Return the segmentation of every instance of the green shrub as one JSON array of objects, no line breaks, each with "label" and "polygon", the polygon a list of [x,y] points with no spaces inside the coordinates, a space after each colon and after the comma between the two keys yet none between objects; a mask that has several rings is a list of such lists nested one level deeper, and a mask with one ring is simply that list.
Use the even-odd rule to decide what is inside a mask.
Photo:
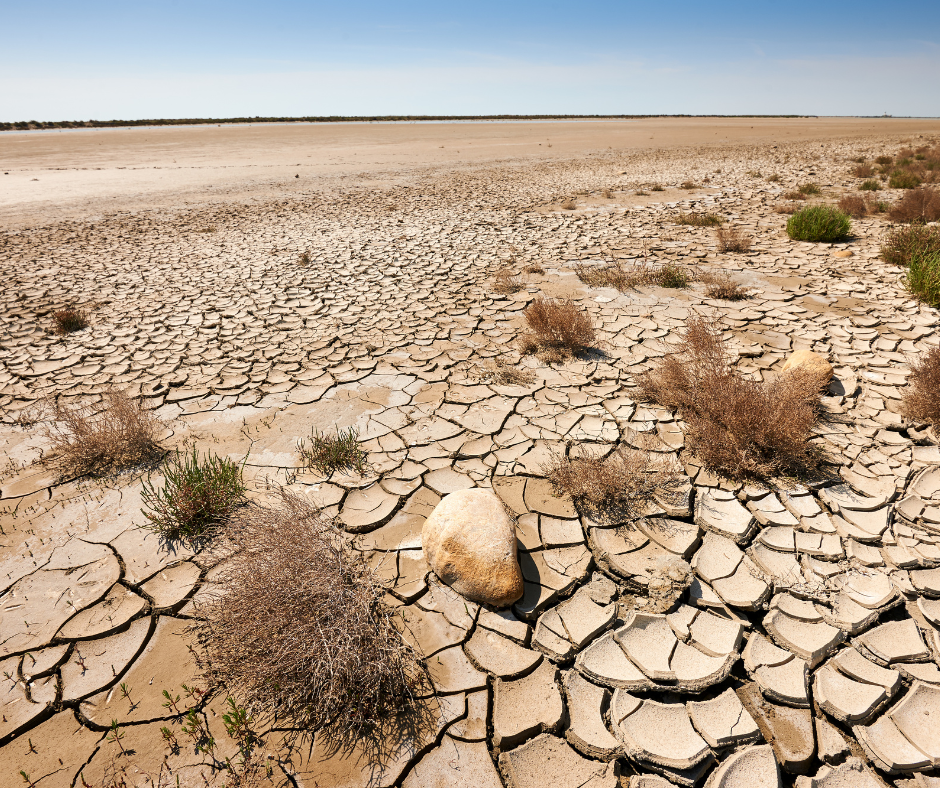
[{"label": "green shrub", "polygon": [[908,289],[918,298],[931,306],[940,307],[940,251],[934,250],[925,252],[920,250],[911,256],[908,270],[907,283]]},{"label": "green shrub", "polygon": [[708,213],[690,213],[680,212],[674,219],[676,224],[698,227],[707,227],[720,226],[722,223],[722,218],[716,214]]},{"label": "green shrub", "polygon": [[162,489],[156,489],[149,476],[143,483],[142,499],[145,507],[142,512],[150,522],[150,528],[170,540],[192,540],[209,535],[212,529],[222,524],[236,507],[244,501],[246,488],[242,476],[243,465],[209,453],[201,460],[194,446],[191,453],[176,451],[164,466],[165,483]]},{"label": "green shrub", "polygon": [[825,205],[815,205],[803,209],[792,215],[787,222],[787,234],[792,240],[819,242],[835,242],[843,239],[848,236],[851,228],[851,222],[848,216],[838,209]]},{"label": "green shrub", "polygon": [[921,185],[922,181],[916,174],[908,170],[895,170],[890,176],[888,184],[890,188],[905,189],[911,189],[916,188]]},{"label": "green shrub", "polygon": [[881,187],[877,181],[869,179],[863,182],[859,187],[860,190],[867,191],[879,191]]},{"label": "green shrub", "polygon": [[804,195],[817,195],[821,194],[821,189],[817,184],[813,183],[806,183],[799,186],[797,190],[800,193]]},{"label": "green shrub", "polygon": [[358,439],[358,432],[353,426],[342,432],[337,426],[335,437],[320,433],[315,428],[311,434],[309,448],[301,438],[298,449],[304,466],[315,470],[325,475],[329,475],[335,471],[345,471],[354,470],[360,474],[364,474],[367,467],[367,453],[361,449]]}]

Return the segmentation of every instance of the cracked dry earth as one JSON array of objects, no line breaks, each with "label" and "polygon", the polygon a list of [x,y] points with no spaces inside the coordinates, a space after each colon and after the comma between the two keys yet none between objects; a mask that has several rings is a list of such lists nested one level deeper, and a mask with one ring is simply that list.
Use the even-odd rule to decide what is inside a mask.
[{"label": "cracked dry earth", "polygon": [[[850,158],[897,151],[900,140],[875,139],[628,155],[610,151],[576,161],[424,171],[382,191],[336,183],[319,193],[245,205],[149,212],[5,233],[0,241],[6,282],[0,319],[0,443],[7,462],[0,492],[0,783],[5,786],[220,785],[230,779],[184,739],[179,711],[191,709],[219,743],[215,763],[236,751],[221,724],[225,695],[204,690],[185,630],[215,570],[212,554],[164,544],[142,526],[140,473],[103,480],[61,479],[38,460],[46,446],[29,408],[41,396],[94,404],[108,384],[125,387],[161,417],[168,447],[193,439],[199,448],[242,459],[260,497],[270,482],[302,491],[335,516],[381,573],[428,665],[437,693],[433,728],[385,744],[382,759],[319,745],[289,750],[276,723],[260,725],[269,771],[260,781],[271,785],[534,788],[694,786],[940,786],[940,454],[936,432],[906,423],[899,406],[912,359],[937,344],[940,314],[908,296],[899,271],[878,259],[884,219],[856,220],[852,242],[834,246],[790,242],[775,207],[795,184],[815,180],[829,201],[858,183],[847,175]],[[818,438],[838,465],[825,484],[771,488],[732,483],[703,470],[683,448],[683,422],[667,410],[635,402],[633,378],[676,344],[688,316],[718,313],[740,370],[766,380],[793,350],[807,347],[829,358],[836,370],[825,403],[844,419],[825,425]],[[515,515],[525,594],[511,609],[491,610],[462,599],[432,576],[421,551],[421,525],[443,495],[472,486],[493,487]],[[573,445],[603,456],[622,443],[677,456],[689,478],[683,500],[663,501],[633,523],[596,524],[551,490],[542,469],[551,454]],[[729,272],[751,293],[742,303],[709,300],[702,289],[595,290],[578,281],[574,264],[643,258]],[[517,355],[522,310],[539,294],[572,298],[590,313],[603,344],[588,356],[551,367]],[[300,467],[297,439],[353,425],[370,457],[367,475],[317,476]],[[755,238],[751,253],[719,254],[712,231],[674,225],[679,211],[713,211]],[[70,301],[91,309],[91,326],[64,339],[47,334],[51,311]],[[521,292],[501,297],[490,286],[498,268],[539,265]],[[484,370],[497,357],[534,372],[532,385],[497,385]],[[692,576],[670,586],[657,572],[679,558],[691,563]],[[184,743],[169,749],[159,731],[167,725]],[[637,198],[636,188],[655,181],[668,189]],[[580,191],[577,209],[560,210],[562,200]],[[782,175],[779,185],[755,176],[753,170]],[[107,733],[113,719],[125,736],[117,743]],[[676,187],[689,178],[705,185],[689,192]]]}]

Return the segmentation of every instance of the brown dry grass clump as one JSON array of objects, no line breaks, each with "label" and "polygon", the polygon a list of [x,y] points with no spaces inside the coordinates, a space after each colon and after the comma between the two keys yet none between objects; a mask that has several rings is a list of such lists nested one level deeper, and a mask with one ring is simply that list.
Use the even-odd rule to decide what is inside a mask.
[{"label": "brown dry grass clump", "polygon": [[706,294],[709,298],[734,301],[742,300],[748,297],[747,290],[732,279],[727,272],[722,271],[718,272],[702,272],[698,277],[706,286]]},{"label": "brown dry grass clump", "polygon": [[809,199],[806,194],[799,191],[790,191],[783,194],[784,199],[793,201],[794,200],[799,200],[801,201]]},{"label": "brown dry grass clump", "polygon": [[562,202],[560,207],[564,210],[575,210],[577,207],[576,199],[570,198]]},{"label": "brown dry grass clump", "polygon": [[716,322],[693,317],[688,321],[685,334],[677,352],[665,356],[658,367],[639,376],[636,380],[641,397],[679,411],[687,424],[686,443],[708,469],[731,478],[767,478],[783,473],[802,475],[817,469],[822,454],[810,441],[821,412],[821,389],[825,382],[818,374],[801,367],[779,375],[771,382],[759,382],[747,379],[732,366],[724,348],[721,330]]},{"label": "brown dry grass clump", "polygon": [[657,286],[669,288],[685,288],[694,280],[694,274],[688,269],[672,262],[661,265],[652,265],[644,263],[636,263],[629,265],[619,262],[593,266],[577,265],[576,272],[580,280],[591,287],[611,287],[623,292],[641,286]]},{"label": "brown dry grass clump", "polygon": [[521,337],[523,353],[535,353],[543,360],[550,362],[563,360],[586,349],[594,344],[596,340],[595,332],[590,316],[569,299],[561,300],[546,299],[541,297],[534,300],[524,312],[524,317],[530,331]]},{"label": "brown dry grass clump", "polygon": [[800,206],[792,204],[778,204],[774,209],[776,213],[780,214],[784,214],[791,215],[795,213],[802,208]]},{"label": "brown dry grass clump", "polygon": [[535,374],[530,370],[521,369],[503,358],[487,360],[482,366],[475,368],[472,375],[481,382],[499,385],[512,385],[527,386],[535,381]]},{"label": "brown dry grass clump", "polygon": [[52,425],[44,433],[52,444],[54,462],[65,472],[77,475],[110,473],[139,465],[157,457],[161,452],[156,434],[161,425],[152,412],[143,408],[139,399],[131,399],[123,390],[109,389],[104,393],[101,410],[86,406],[69,407],[57,402],[50,403],[53,415]]},{"label": "brown dry grass clump", "polygon": [[237,550],[214,584],[214,592],[200,608],[202,619],[197,628],[206,653],[208,678],[238,693],[252,713],[277,715],[290,720],[292,725],[351,743],[412,707],[427,685],[419,656],[403,639],[395,612],[384,601],[385,589],[361,553],[350,547],[347,537],[304,498],[281,490],[280,499],[272,508],[250,504],[234,516],[225,532]]},{"label": "brown dry grass clump", "polygon": [[718,244],[718,248],[720,252],[746,252],[750,250],[751,244],[753,239],[738,229],[734,228],[719,228],[716,235]]},{"label": "brown dry grass clump", "polygon": [[674,223],[684,225],[698,227],[710,227],[719,226],[722,222],[721,217],[715,214],[707,213],[694,213],[696,212],[686,213],[680,212],[674,219]]},{"label": "brown dry grass clump", "polygon": [[57,310],[52,313],[54,333],[63,336],[86,328],[89,324],[88,316],[86,312],[73,306],[67,306],[61,310]]},{"label": "brown dry grass clump", "polygon": [[882,245],[880,251],[882,259],[890,264],[906,267],[910,264],[912,257],[920,257],[940,254],[940,227],[929,227],[922,225],[915,224],[907,227],[894,228],[888,232]]},{"label": "brown dry grass clump", "polygon": [[843,212],[854,218],[862,218],[873,212],[871,204],[864,198],[858,195],[846,195],[839,199],[837,207]]},{"label": "brown dry grass clump", "polygon": [[521,291],[525,286],[524,280],[508,268],[502,268],[495,275],[493,281],[492,290],[497,293],[504,295],[510,295]]},{"label": "brown dry grass clump", "polygon": [[693,190],[698,188],[697,184],[692,181],[687,180],[680,184],[680,188],[684,190]]},{"label": "brown dry grass clump", "polygon": [[644,507],[652,501],[654,493],[672,493],[685,481],[671,455],[663,456],[650,452],[620,447],[605,459],[593,457],[567,457],[556,454],[542,470],[558,492],[570,495],[593,519],[604,519],[611,516],[618,518],[634,518],[642,515]]},{"label": "brown dry grass clump", "polygon": [[916,421],[929,423],[935,426],[940,426],[940,347],[934,347],[918,361],[913,364],[908,386],[904,393],[903,400],[905,415]]},{"label": "brown dry grass clump", "polygon": [[538,274],[536,275],[544,274],[544,269],[541,265],[537,264],[530,264],[523,269],[524,273],[533,274]]},{"label": "brown dry grass clump", "polygon": [[917,188],[909,191],[897,202],[893,205],[889,213],[889,218],[893,221],[899,223],[922,223],[940,221],[940,191],[929,188]]},{"label": "brown dry grass clump", "polygon": [[875,174],[875,169],[870,164],[864,163],[860,163],[852,169],[852,174],[858,178],[869,178]]}]

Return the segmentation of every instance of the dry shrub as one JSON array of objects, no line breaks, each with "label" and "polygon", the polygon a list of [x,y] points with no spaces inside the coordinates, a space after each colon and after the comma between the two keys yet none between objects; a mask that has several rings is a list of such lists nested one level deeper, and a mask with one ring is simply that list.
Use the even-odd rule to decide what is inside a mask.
[{"label": "dry shrub", "polygon": [[63,336],[86,328],[89,324],[88,316],[86,312],[73,306],[67,306],[61,310],[57,310],[52,313],[54,333]]},{"label": "dry shrub", "polygon": [[569,299],[556,300],[539,297],[525,310],[524,317],[528,326],[531,331],[521,336],[523,353],[537,353],[541,359],[551,362],[562,360],[580,352],[594,344],[596,337],[590,316]]},{"label": "dry shrub", "polygon": [[665,191],[665,187],[658,183],[653,183],[655,184],[650,185],[649,190],[652,192],[660,192]]},{"label": "dry shrub", "polygon": [[65,471],[76,475],[109,473],[139,465],[158,456],[161,452],[157,437],[160,422],[150,411],[143,408],[139,399],[131,399],[122,389],[108,389],[103,396],[102,408],[98,410],[87,406],[68,407],[58,402],[50,403],[54,420],[44,434],[52,443],[54,461]]},{"label": "dry shrub", "polygon": [[420,656],[402,639],[400,621],[383,600],[385,592],[376,573],[342,533],[304,498],[282,490],[276,506],[247,505],[232,518],[226,532],[236,550],[215,583],[215,591],[200,608],[202,619],[198,627],[207,658],[207,677],[243,697],[247,708],[254,714],[276,714],[301,728],[351,742],[411,708],[425,688]]},{"label": "dry shrub", "polygon": [[613,193],[611,189],[610,188],[606,188],[602,190],[602,196],[606,199],[613,199]]},{"label": "dry shrub", "polygon": [[875,174],[875,169],[870,164],[864,163],[860,163],[852,169],[852,173],[855,177],[862,178],[869,178]]},{"label": "dry shrub", "polygon": [[619,262],[593,266],[578,265],[575,269],[580,280],[591,287],[611,287],[623,292],[641,286],[657,286],[669,288],[686,288],[695,277],[689,269],[674,263],[667,263],[663,265],[652,265],[644,263],[636,263],[629,265]]},{"label": "dry shrub", "polygon": [[912,365],[912,371],[903,398],[905,415],[913,420],[940,426],[940,347],[934,347],[928,351],[926,355]]},{"label": "dry shrub", "polygon": [[917,188],[909,191],[898,201],[893,205],[889,213],[889,217],[892,221],[900,223],[920,223],[940,221],[940,191],[929,188]]},{"label": "dry shrub", "polygon": [[700,227],[708,227],[719,226],[722,222],[721,217],[715,214],[707,213],[680,213],[673,219],[676,224]]},{"label": "dry shrub", "polygon": [[748,297],[747,290],[732,279],[727,272],[722,271],[718,272],[701,272],[699,278],[706,286],[706,294],[709,298],[734,301],[742,300]]},{"label": "dry shrub", "polygon": [[912,258],[940,254],[940,227],[913,224],[907,227],[895,228],[888,232],[880,250],[882,259],[890,264],[906,267],[909,266]]},{"label": "dry shrub", "polygon": [[697,184],[692,181],[687,180],[680,184],[680,188],[684,190],[693,190],[698,188]]},{"label": "dry shrub", "polygon": [[509,268],[502,268],[495,275],[493,281],[492,290],[497,293],[504,295],[510,295],[521,291],[525,286],[525,282]]},{"label": "dry shrub", "polygon": [[816,184],[811,182],[798,185],[797,192],[804,195],[817,195],[821,194],[821,188]]},{"label": "dry shrub", "polygon": [[305,267],[311,265],[311,257],[309,252],[305,251],[299,256],[298,261],[298,265]]},{"label": "dry shrub", "polygon": [[521,369],[503,358],[486,360],[483,365],[475,368],[472,373],[473,377],[482,382],[498,385],[512,385],[527,386],[535,381],[535,374],[530,370]]},{"label": "dry shrub", "polygon": [[800,210],[800,206],[793,204],[778,204],[774,209],[776,213],[781,214],[791,215],[795,213]]},{"label": "dry shrub", "polygon": [[570,495],[593,519],[628,519],[641,516],[645,506],[651,502],[655,493],[674,493],[684,482],[672,455],[663,456],[650,452],[619,447],[608,458],[554,456],[542,470],[558,493]]},{"label": "dry shrub", "polygon": [[837,207],[843,212],[854,218],[862,218],[866,216],[871,212],[869,203],[863,197],[856,195],[845,195],[839,201]]},{"label": "dry shrub", "polygon": [[822,453],[809,442],[821,411],[821,388],[826,382],[820,375],[801,366],[779,375],[772,382],[759,382],[747,379],[732,366],[724,348],[720,327],[717,322],[693,317],[688,321],[683,339],[677,351],[664,357],[658,367],[639,376],[636,381],[642,397],[679,411],[687,424],[686,443],[708,469],[734,479],[745,478],[765,479],[782,473],[805,474],[817,469]]},{"label": "dry shrub", "polygon": [[523,269],[524,273],[530,274],[534,274],[539,275],[544,274],[544,269],[541,265],[537,264],[530,264]]},{"label": "dry shrub", "polygon": [[720,252],[746,252],[750,250],[751,244],[753,239],[736,228],[719,228],[717,231],[718,248]]},{"label": "dry shrub", "polygon": [[784,199],[793,201],[794,200],[804,200],[808,199],[807,195],[799,191],[791,191],[783,194]]},{"label": "dry shrub", "polygon": [[570,197],[561,203],[561,208],[565,210],[575,210],[577,206],[576,200]]}]

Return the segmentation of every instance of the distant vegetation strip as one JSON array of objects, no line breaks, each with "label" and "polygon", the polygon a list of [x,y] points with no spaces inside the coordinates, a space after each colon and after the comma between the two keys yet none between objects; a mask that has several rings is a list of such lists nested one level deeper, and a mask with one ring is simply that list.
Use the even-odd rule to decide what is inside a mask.
[{"label": "distant vegetation strip", "polygon": [[26,130],[68,128],[100,128],[134,126],[266,123],[323,123],[346,122],[410,121],[551,120],[587,119],[629,119],[674,118],[788,118],[815,117],[806,115],[691,115],[687,114],[667,115],[614,115],[606,114],[584,115],[475,115],[471,116],[449,115],[411,115],[268,117],[154,119],[65,121],[45,122],[36,121],[0,122],[0,130]]}]

